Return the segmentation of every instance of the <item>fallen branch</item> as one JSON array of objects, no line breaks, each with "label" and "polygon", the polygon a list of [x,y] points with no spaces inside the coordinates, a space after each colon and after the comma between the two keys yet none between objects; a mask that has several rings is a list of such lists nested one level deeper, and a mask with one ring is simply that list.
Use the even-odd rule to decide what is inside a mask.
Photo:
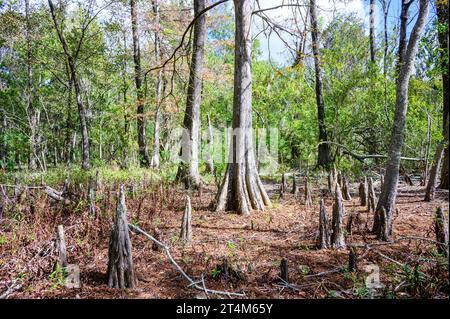
[{"label": "fallen branch", "polygon": [[[245,294],[223,291],[208,289],[204,286],[204,281],[196,282],[190,277],[186,274],[173,258],[168,247],[163,243],[152,236],[137,226],[128,223],[129,228],[134,232],[139,233],[143,235],[155,243],[163,249],[167,256],[169,260],[173,265],[182,275],[190,284],[189,286],[206,293],[223,295],[244,297]],[[202,285],[197,284],[202,282]]]}]

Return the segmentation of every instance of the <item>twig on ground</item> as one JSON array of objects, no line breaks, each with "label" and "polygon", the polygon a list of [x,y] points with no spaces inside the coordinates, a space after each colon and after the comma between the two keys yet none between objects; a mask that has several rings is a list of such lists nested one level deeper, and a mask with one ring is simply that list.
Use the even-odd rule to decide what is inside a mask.
[{"label": "twig on ground", "polygon": [[198,282],[195,282],[192,278],[187,275],[173,258],[168,247],[163,243],[152,236],[137,226],[128,223],[129,228],[134,231],[143,235],[149,239],[154,242],[164,250],[169,260],[173,265],[182,275],[185,279],[189,281],[190,285],[189,286],[199,290],[204,291],[211,294],[217,294],[222,295],[233,296],[244,297],[246,294],[231,292],[223,291],[208,289],[203,286],[198,285]]}]

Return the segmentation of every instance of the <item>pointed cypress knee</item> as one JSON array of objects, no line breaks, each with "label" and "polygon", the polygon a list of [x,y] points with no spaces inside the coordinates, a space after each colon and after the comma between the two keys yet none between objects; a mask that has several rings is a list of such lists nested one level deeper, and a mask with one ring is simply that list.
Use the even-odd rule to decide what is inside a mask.
[{"label": "pointed cypress knee", "polygon": [[332,229],[331,242],[331,247],[337,249],[346,247],[344,235],[343,230],[343,223],[344,209],[342,195],[341,190],[339,184],[336,184],[335,193],[335,197],[333,205]]},{"label": "pointed cypress knee", "polygon": [[328,228],[328,223],[327,218],[326,211],[323,199],[322,198],[320,202],[319,223],[319,236],[318,240],[317,245],[319,249],[326,249],[330,247],[330,238]]},{"label": "pointed cypress knee", "polygon": [[349,251],[349,261],[348,268],[350,272],[356,272],[357,270],[357,258],[356,249],[353,247],[351,247]]},{"label": "pointed cypress knee", "polygon": [[368,191],[367,178],[365,177],[363,182],[360,183],[359,188],[360,206],[364,206],[363,207],[367,205],[368,197]]},{"label": "pointed cypress knee", "polygon": [[343,199],[347,200],[351,200],[352,199],[350,193],[349,189],[348,180],[346,176],[344,175],[342,175],[342,182],[343,186],[342,187]]},{"label": "pointed cypress knee", "polygon": [[185,208],[182,221],[181,228],[180,239],[185,242],[188,243],[192,240],[192,236],[191,217],[192,210],[191,205],[191,201],[189,196],[186,196],[185,203]]},{"label": "pointed cypress knee", "polygon": [[305,206],[308,208],[310,208],[312,205],[311,191],[310,189],[309,180],[307,176],[305,179]]},{"label": "pointed cypress knee", "polygon": [[283,281],[287,283],[289,282],[288,265],[288,260],[285,258],[284,257],[281,261],[280,268],[280,277]]},{"label": "pointed cypress knee", "polygon": [[108,286],[112,288],[118,288],[122,289],[127,288],[134,288],[136,285],[136,281],[132,255],[132,246],[129,234],[129,229],[127,219],[127,212],[125,200],[125,195],[123,185],[121,185],[119,195],[116,212],[115,224],[111,232],[109,247],[108,276]]},{"label": "pointed cypress knee", "polygon": [[67,265],[67,256],[65,240],[64,228],[63,225],[58,225],[57,229],[56,244],[56,249],[58,254],[57,265],[61,268],[65,268]]},{"label": "pointed cypress knee", "polygon": [[435,223],[434,228],[436,236],[437,246],[438,253],[442,254],[447,257],[449,256],[449,228],[447,220],[443,212],[441,207],[438,207],[435,214]]},{"label": "pointed cypress knee", "polygon": [[367,203],[368,211],[370,212],[374,212],[376,208],[375,204],[376,202],[376,197],[374,189],[373,182],[372,178],[369,178],[368,185],[368,199]]}]

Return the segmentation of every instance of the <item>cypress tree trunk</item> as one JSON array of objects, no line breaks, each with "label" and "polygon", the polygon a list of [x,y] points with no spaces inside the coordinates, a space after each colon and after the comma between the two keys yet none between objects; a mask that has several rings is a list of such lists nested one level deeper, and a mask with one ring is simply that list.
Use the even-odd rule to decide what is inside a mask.
[{"label": "cypress tree trunk", "polygon": [[390,220],[395,203],[397,192],[401,152],[404,140],[404,131],[408,102],[408,91],[409,81],[418,48],[418,44],[428,15],[429,0],[420,0],[419,14],[409,39],[406,52],[399,69],[399,75],[397,80],[396,101],[396,105],[393,128],[387,166],[385,176],[384,185],[378,202],[376,211],[380,212],[382,207],[385,209],[387,218]]},{"label": "cypress tree trunk", "polygon": [[375,36],[375,0],[370,0],[370,10],[369,14],[370,18],[370,28],[369,32],[370,44],[370,59],[372,63],[376,63],[376,57]]},{"label": "cypress tree trunk", "polygon": [[253,139],[251,134],[252,122],[251,113],[252,93],[251,53],[252,45],[251,36],[252,0],[234,0],[235,10],[235,61],[234,84],[233,117],[233,134],[230,146],[230,156],[222,183],[219,189],[216,200],[216,211],[233,210],[241,214],[248,214],[251,209],[263,210],[265,206],[272,205],[257,172],[253,146]]},{"label": "cypress tree trunk", "polygon": [[150,164],[150,160],[148,152],[146,137],[144,108],[145,104],[142,83],[142,74],[140,50],[138,22],[136,4],[135,0],[130,0],[131,25],[132,27],[133,54],[135,74],[134,78],[135,82],[137,101],[137,128],[139,152],[139,161],[141,166],[146,167]]},{"label": "cypress tree trunk", "polygon": [[446,143],[444,153],[444,159],[441,171],[441,175],[440,188],[445,189],[449,189],[449,115],[449,75],[448,64],[449,36],[448,21],[449,17],[448,12],[448,1],[435,1],[437,12],[439,25],[438,32],[438,38],[440,47],[443,93],[443,135]]},{"label": "cypress tree trunk", "polygon": [[[161,115],[161,105],[163,86],[163,77],[162,68],[158,72],[156,86],[156,108],[154,118],[153,146],[152,156],[150,165],[154,168],[159,168],[160,164],[160,159],[159,155],[160,147],[160,137]],[[161,36],[159,31],[160,25],[160,18],[159,5],[158,0],[153,0],[152,3],[153,12],[155,16],[155,23],[156,27],[154,43],[155,49],[155,59],[158,64],[161,59]]]},{"label": "cypress tree trunk", "polygon": [[[193,50],[190,67],[189,85],[188,88],[186,110],[183,124],[184,128],[182,143],[182,158],[183,162],[180,164],[178,176],[180,180],[184,181],[186,188],[192,188],[197,189],[200,183],[200,177],[198,165],[199,161],[199,138],[200,116],[200,111],[202,84],[204,52],[204,48],[206,37],[206,19],[205,15],[201,15],[196,21],[194,27]],[[194,15],[197,16],[205,7],[205,0],[194,0]]]},{"label": "cypress tree trunk", "polygon": [[[80,121],[81,135],[82,139],[82,169],[89,170],[90,162],[90,148],[88,126],[87,120],[86,109],[82,99],[82,91],[76,67],[76,63],[75,58],[72,54],[67,43],[62,31],[61,27],[56,16],[53,3],[51,0],[48,0],[49,5],[53,22],[58,35],[59,40],[63,48],[64,54],[68,64],[69,68],[70,77],[74,87],[76,99]],[[80,47],[82,42],[79,42]]]},{"label": "cypress tree trunk", "polygon": [[[312,48],[314,56],[315,74],[315,80],[316,100],[318,113],[319,143],[322,142],[328,141],[325,122],[325,105],[323,97],[323,87],[320,60],[320,55],[318,35],[317,17],[316,10],[316,0],[310,0],[311,33],[312,43]],[[318,145],[318,159],[317,166],[328,166],[331,161],[331,153],[329,143],[323,143]]]}]

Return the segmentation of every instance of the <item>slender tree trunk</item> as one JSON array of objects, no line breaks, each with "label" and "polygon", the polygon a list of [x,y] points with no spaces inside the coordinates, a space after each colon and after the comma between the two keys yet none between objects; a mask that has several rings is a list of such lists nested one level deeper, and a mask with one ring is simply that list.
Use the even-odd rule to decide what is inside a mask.
[{"label": "slender tree trunk", "polygon": [[[316,8],[316,0],[310,0],[311,33],[312,43],[312,48],[314,56],[315,74],[316,84],[315,82],[316,100],[318,112],[319,141],[320,142],[328,141],[325,122],[325,106],[323,96],[323,87],[321,70],[320,59],[320,52],[319,47],[318,32]],[[330,147],[328,143],[319,144],[318,151],[318,166],[328,166],[331,161]]]},{"label": "slender tree trunk", "polygon": [[230,158],[227,165],[222,183],[217,194],[216,210],[233,210],[241,214],[248,214],[251,209],[262,210],[271,203],[257,172],[251,132],[252,124],[251,112],[252,100],[252,87],[251,56],[252,45],[251,24],[253,5],[253,0],[234,0],[235,12],[235,60],[234,83],[233,116],[233,134],[230,146]]},{"label": "slender tree trunk", "polygon": [[29,169],[34,171],[37,167],[36,161],[37,155],[37,147],[38,121],[37,110],[35,110],[33,103],[33,94],[34,96],[33,84],[32,49],[31,29],[30,14],[30,5],[29,0],[26,0],[25,3],[26,27],[25,34],[27,45],[27,84],[26,95],[27,113],[30,130],[30,152]]},{"label": "slender tree trunk", "polygon": [[[182,152],[182,162],[179,168],[179,177],[185,184],[187,188],[198,188],[200,182],[199,165],[199,139],[200,117],[200,109],[202,88],[202,84],[204,52],[204,48],[206,37],[206,18],[203,14],[194,24],[193,51],[190,66],[189,86],[188,87],[186,108],[183,126],[184,126]],[[205,0],[194,0],[194,15],[197,16],[205,7]]]},{"label": "slender tree trunk", "polygon": [[0,126],[0,168],[4,169],[6,168],[7,152],[7,125],[5,109],[3,107],[1,114],[2,116]]},{"label": "slender tree trunk", "polygon": [[375,10],[376,6],[375,4],[375,0],[370,0],[370,10],[369,14],[370,18],[370,28],[369,32],[370,44],[370,59],[372,63],[376,63],[376,54],[375,33]]},{"label": "slender tree trunk", "polygon": [[133,55],[135,70],[135,83],[137,98],[137,128],[139,152],[139,161],[141,166],[146,167],[150,164],[150,160],[147,146],[145,124],[145,115],[144,110],[145,104],[142,83],[142,73],[140,51],[139,35],[136,2],[135,0],[130,0],[130,8],[132,32],[133,50]]},{"label": "slender tree trunk", "polygon": [[[152,152],[151,165],[154,168],[158,168],[160,165],[160,160],[159,156],[160,148],[160,136],[161,114],[161,101],[162,97],[163,75],[161,68],[158,72],[156,86],[156,108],[154,118],[153,150]],[[155,39],[154,43],[155,47],[155,57],[157,64],[161,59],[161,38],[159,30],[160,24],[160,20],[159,7],[158,0],[154,0],[152,3],[153,8],[153,12],[155,15],[155,22],[157,30],[155,32]]]},{"label": "slender tree trunk", "polygon": [[211,123],[210,115],[208,113],[207,117],[208,127],[208,133],[207,131],[208,136],[207,138],[208,148],[206,156],[206,171],[211,174],[214,174],[214,163],[213,156],[214,148],[213,150],[214,140],[213,131]]},{"label": "slender tree trunk", "polygon": [[81,134],[82,140],[82,169],[89,169],[90,163],[90,151],[89,136],[87,119],[86,110],[82,98],[82,94],[80,82],[77,73],[76,66],[74,58],[70,52],[69,47],[64,37],[60,26],[57,19],[54,7],[52,0],[48,0],[49,5],[53,22],[59,38],[61,44],[63,48],[65,57],[66,57],[69,68],[71,79],[74,86],[75,91],[76,99],[80,121]]},{"label": "slender tree trunk", "polygon": [[445,142],[444,157],[441,173],[440,189],[449,189],[449,123],[449,75],[448,64],[449,40],[448,17],[449,19],[448,10],[448,1],[435,1],[438,15],[439,28],[438,37],[440,46],[441,58],[442,81],[443,85],[443,134]]},{"label": "slender tree trunk", "polygon": [[384,33],[384,41],[383,64],[384,87],[384,94],[385,112],[387,123],[391,122],[389,114],[388,96],[387,83],[388,85],[387,72],[387,60],[389,43],[388,42],[388,15],[389,9],[391,2],[391,0],[381,0],[383,11]]},{"label": "slender tree trunk", "polygon": [[[402,64],[399,68],[399,75],[397,80],[396,101],[396,106],[388,162],[386,169],[383,188],[378,202],[376,211],[379,213],[384,208],[388,219],[391,219],[393,209],[396,200],[399,171],[401,156],[401,152],[404,140],[404,130],[408,104],[408,91],[409,81],[418,48],[418,44],[421,37],[428,14],[429,0],[420,0],[419,14],[408,41],[407,48]],[[391,233],[391,223],[387,222],[385,224],[390,228],[388,233]],[[373,227],[376,229],[378,228],[378,235],[380,238],[381,227]],[[405,23],[404,17],[402,17],[402,24]]]},{"label": "slender tree trunk", "polygon": [[432,166],[430,172],[424,200],[429,202],[430,201],[434,200],[437,176],[441,166],[442,157],[444,149],[444,143],[442,142],[443,143],[439,143],[436,149],[434,158]]}]

